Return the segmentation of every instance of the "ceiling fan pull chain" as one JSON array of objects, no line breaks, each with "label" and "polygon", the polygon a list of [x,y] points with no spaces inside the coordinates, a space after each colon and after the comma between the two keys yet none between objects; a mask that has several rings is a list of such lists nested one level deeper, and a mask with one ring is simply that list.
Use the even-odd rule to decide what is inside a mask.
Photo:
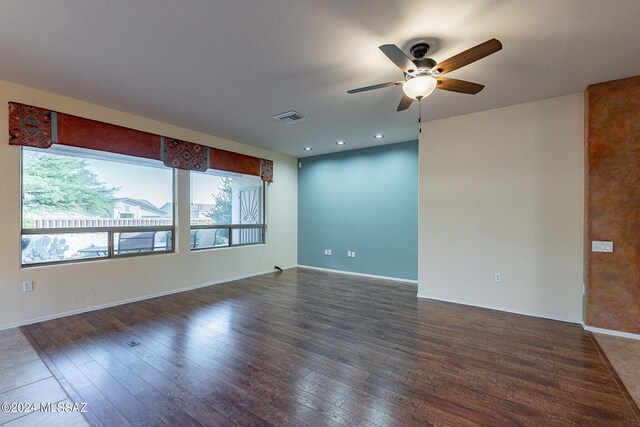
[{"label": "ceiling fan pull chain", "polygon": [[423,132],[422,131],[422,120],[421,105],[421,101],[420,99],[418,103],[419,107],[419,116],[418,120],[419,124],[419,133]]}]

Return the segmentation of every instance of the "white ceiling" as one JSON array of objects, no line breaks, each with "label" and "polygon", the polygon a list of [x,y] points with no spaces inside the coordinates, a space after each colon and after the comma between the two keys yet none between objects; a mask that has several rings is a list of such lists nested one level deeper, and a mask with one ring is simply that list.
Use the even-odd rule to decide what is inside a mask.
[{"label": "white ceiling", "polygon": [[[406,51],[413,41],[427,38],[435,42],[429,56],[439,61],[494,37],[502,41],[504,50],[448,75],[487,85],[481,93],[474,96],[438,91],[423,102],[423,120],[437,119],[578,92],[589,84],[640,74],[640,0],[396,0],[56,0],[4,0],[0,2],[0,78],[299,157],[417,138],[417,102],[405,112],[395,112],[402,92],[398,86],[348,96],[348,89],[402,78],[401,72],[376,48],[379,44],[394,43]],[[293,109],[311,118],[294,126],[278,123],[271,116]],[[378,131],[386,136],[381,142],[371,138]],[[345,140],[346,146],[336,146],[336,140]],[[312,152],[301,151],[304,146],[314,147]]]}]

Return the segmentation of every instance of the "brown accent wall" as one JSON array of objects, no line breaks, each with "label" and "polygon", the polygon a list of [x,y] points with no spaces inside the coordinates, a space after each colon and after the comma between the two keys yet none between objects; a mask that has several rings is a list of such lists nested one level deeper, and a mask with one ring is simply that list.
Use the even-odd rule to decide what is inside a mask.
[{"label": "brown accent wall", "polygon": [[[586,234],[585,238],[586,280],[585,312],[587,325],[602,328],[640,334],[640,76],[588,86],[585,91],[586,133],[585,141],[586,159]],[[614,253],[595,253],[590,250],[592,240],[613,241]]]}]

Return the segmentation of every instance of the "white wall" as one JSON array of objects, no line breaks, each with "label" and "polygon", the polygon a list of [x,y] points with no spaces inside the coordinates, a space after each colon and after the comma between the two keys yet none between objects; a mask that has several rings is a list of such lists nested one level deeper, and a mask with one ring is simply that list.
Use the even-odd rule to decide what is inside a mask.
[{"label": "white wall", "polygon": [[[2,217],[0,224],[0,256],[0,329],[60,314],[171,291],[272,270],[274,265],[291,266],[296,264],[297,244],[297,163],[296,159],[246,145],[71,99],[0,80],[0,171],[2,182],[0,189],[0,210]],[[20,148],[8,145],[8,101],[14,101],[162,135],[168,135],[193,142],[274,160],[274,181],[267,189],[267,245],[208,250],[189,253],[189,172],[180,170],[177,175],[177,193],[179,212],[177,218],[177,253],[61,265],[20,268]],[[23,280],[34,280],[34,293],[22,293]]]},{"label": "white wall", "polygon": [[[425,123],[420,139],[419,262],[419,296],[576,322],[582,321],[584,163],[583,144],[583,95],[577,94]],[[503,273],[502,283],[496,283],[493,276],[497,272]]]}]

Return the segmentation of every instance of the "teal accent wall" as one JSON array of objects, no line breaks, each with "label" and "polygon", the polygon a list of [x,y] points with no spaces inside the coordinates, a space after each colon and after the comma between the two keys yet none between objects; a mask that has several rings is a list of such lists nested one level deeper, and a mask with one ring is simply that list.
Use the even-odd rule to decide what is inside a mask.
[{"label": "teal accent wall", "polygon": [[[418,141],[412,141],[299,159],[298,194],[298,264],[330,269],[407,279],[417,280],[418,218]],[[348,258],[346,251],[356,251],[356,258]],[[324,249],[332,249],[332,256],[324,256]]]}]

